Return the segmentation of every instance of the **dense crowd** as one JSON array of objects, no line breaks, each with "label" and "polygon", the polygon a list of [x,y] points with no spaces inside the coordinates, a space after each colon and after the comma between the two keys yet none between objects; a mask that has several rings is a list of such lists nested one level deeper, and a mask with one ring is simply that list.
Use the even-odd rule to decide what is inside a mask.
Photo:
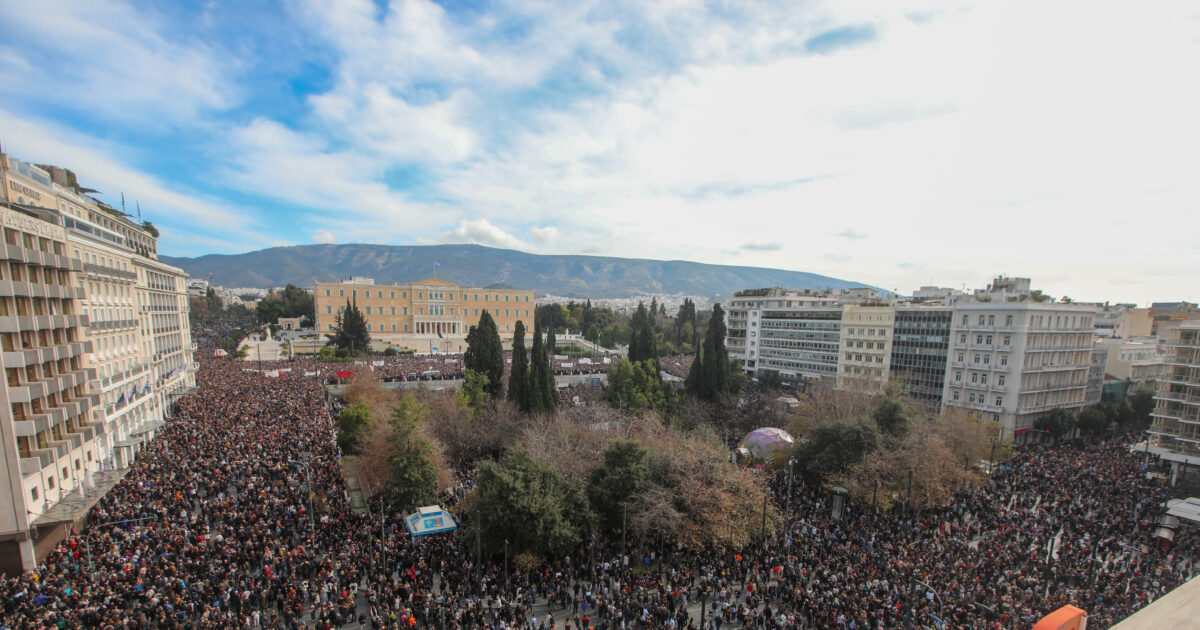
[{"label": "dense crowd", "polygon": [[[826,494],[796,484],[789,498],[786,472],[772,474],[776,503],[788,507],[782,532],[771,544],[740,549],[681,550],[664,541],[612,534],[532,569],[486,557],[478,565],[473,543],[450,534],[413,540],[396,515],[355,514],[348,502],[328,407],[311,361],[269,366],[294,368],[271,379],[231,359],[205,360],[198,376],[199,391],[180,400],[171,419],[125,477],[92,511],[92,523],[118,523],[72,533],[36,571],[0,581],[0,628],[573,628],[777,627],[784,628],[1023,627],[1067,602],[1089,611],[1091,627],[1106,628],[1190,577],[1198,539],[1185,530],[1168,550],[1151,543],[1149,525],[1160,512],[1164,495],[1119,441],[1024,448],[984,486],[959,493],[948,507],[908,513],[899,508],[873,515],[869,504],[849,504],[841,520],[832,520]],[[465,468],[444,502],[450,505],[473,484],[473,472]],[[398,371],[432,365],[410,356]]]}]

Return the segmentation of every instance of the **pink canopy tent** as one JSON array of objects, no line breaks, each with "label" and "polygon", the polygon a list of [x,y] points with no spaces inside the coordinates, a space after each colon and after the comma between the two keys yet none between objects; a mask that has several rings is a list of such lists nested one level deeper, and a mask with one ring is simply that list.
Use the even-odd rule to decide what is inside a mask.
[{"label": "pink canopy tent", "polygon": [[770,427],[766,427],[753,430],[744,438],[744,446],[757,457],[766,459],[771,456],[776,449],[791,449],[794,443],[793,437],[784,430]]}]

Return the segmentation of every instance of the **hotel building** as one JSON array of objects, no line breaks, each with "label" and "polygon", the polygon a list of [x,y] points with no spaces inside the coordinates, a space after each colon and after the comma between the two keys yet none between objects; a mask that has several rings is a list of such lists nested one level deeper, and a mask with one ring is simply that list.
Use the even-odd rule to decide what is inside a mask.
[{"label": "hotel building", "polygon": [[[79,522],[104,492],[118,481],[143,445],[152,438],[173,399],[195,383],[183,271],[156,261],[156,233],[116,210],[80,193],[69,170],[27,164],[7,155],[0,155],[0,172],[6,193],[4,207],[9,260],[0,266],[11,292],[0,296],[0,325],[15,336],[3,339],[8,402],[0,405],[0,450],[9,463],[0,474],[14,516],[8,520],[0,514],[0,571],[10,574],[34,566],[61,537],[63,529]],[[148,335],[169,326],[146,307],[145,293],[168,284],[174,287],[174,353],[162,353]],[[13,259],[13,246],[31,250],[25,261]],[[67,261],[55,270],[47,250]],[[43,252],[39,271],[33,250]],[[152,268],[170,281],[145,273]],[[59,330],[56,322],[65,316],[67,324]],[[49,317],[50,328],[42,328],[42,317]]]}]

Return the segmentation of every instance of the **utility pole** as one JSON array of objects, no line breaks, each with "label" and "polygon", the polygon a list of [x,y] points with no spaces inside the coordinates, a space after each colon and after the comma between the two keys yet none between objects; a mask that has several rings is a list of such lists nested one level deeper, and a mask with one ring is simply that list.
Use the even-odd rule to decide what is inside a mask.
[{"label": "utility pole", "polygon": [[627,566],[626,555],[626,548],[627,512],[627,502],[622,502],[623,510],[622,544],[621,553],[621,561],[622,567]]}]

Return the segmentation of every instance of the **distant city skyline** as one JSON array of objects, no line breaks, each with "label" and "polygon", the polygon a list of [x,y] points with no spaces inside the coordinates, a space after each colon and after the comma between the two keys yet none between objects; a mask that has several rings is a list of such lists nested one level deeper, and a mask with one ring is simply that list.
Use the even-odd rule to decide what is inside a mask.
[{"label": "distant city skyline", "polygon": [[430,2],[426,0],[158,3],[118,0],[42,3],[18,0],[0,4],[0,77],[7,89],[0,111],[2,150],[24,160],[69,167],[107,203],[140,210],[161,229],[160,252],[175,256],[246,252],[278,245],[338,242],[397,244],[474,243],[540,253],[573,253],[767,267],[812,272],[910,293],[922,285],[977,289],[999,273],[1027,277],[1045,293],[1089,302],[1199,301],[1200,153],[1200,89],[1188,79],[1200,65],[1200,12],[1186,1],[1142,5],[1012,2],[734,3],[583,2],[567,4]]}]

